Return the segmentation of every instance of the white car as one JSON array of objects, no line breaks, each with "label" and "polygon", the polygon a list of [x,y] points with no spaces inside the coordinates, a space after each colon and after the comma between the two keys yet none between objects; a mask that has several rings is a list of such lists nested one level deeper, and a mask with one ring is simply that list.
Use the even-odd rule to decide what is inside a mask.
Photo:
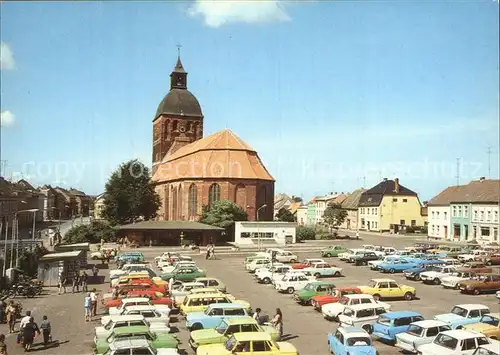
[{"label": "white car", "polygon": [[400,259],[399,258],[398,256],[391,255],[387,255],[389,256],[386,256],[382,259],[376,260],[372,260],[368,262],[368,266],[373,270],[377,270],[378,266],[384,263],[394,262]]},{"label": "white car", "polygon": [[260,258],[253,260],[253,261],[246,265],[246,270],[251,273],[255,272],[258,269],[266,266],[271,264],[271,260],[268,258]]},{"label": "white car", "polygon": [[424,320],[411,323],[407,331],[403,333],[396,334],[396,339],[395,346],[407,352],[413,353],[417,353],[417,348],[424,344],[432,343],[436,337],[441,332],[451,330],[451,327],[445,322],[433,320]]},{"label": "white car", "polygon": [[145,337],[132,337],[130,338],[120,339],[109,344],[109,350],[104,354],[109,355],[138,354],[145,355],[178,355],[179,353],[177,349],[173,348],[161,348],[155,349]]},{"label": "white car", "polygon": [[303,274],[288,273],[284,275],[280,281],[276,281],[275,287],[278,292],[286,292],[292,295],[295,291],[302,290],[308,283],[312,282],[310,278]]},{"label": "white car", "polygon": [[[160,308],[159,310],[156,306],[148,305],[150,306],[140,305],[131,306],[124,308],[120,315],[141,315],[151,323],[162,323],[168,326],[170,322],[170,316],[169,318],[170,308],[168,313],[162,313]],[[115,316],[110,315],[101,317],[101,325],[104,326],[109,323],[110,319]]]},{"label": "white car", "polygon": [[444,265],[451,266],[459,266],[463,264],[464,263],[456,259],[452,258],[444,258],[439,260],[442,261]]},{"label": "white car", "polygon": [[345,252],[338,255],[339,260],[348,261],[351,255],[353,255],[357,252],[361,252],[366,250],[364,249],[350,249]]},{"label": "white car", "polygon": [[468,254],[464,254],[458,255],[457,259],[463,263],[468,262],[472,262],[483,258],[489,255],[489,253],[485,251],[481,250],[474,250],[474,251]]},{"label": "white car", "polygon": [[339,322],[341,327],[359,327],[370,333],[371,333],[373,329],[373,325],[378,319],[380,315],[386,313],[386,311],[384,308],[377,305],[369,304],[359,304],[357,305],[349,306],[344,309],[343,313],[338,316]]},{"label": "white car", "polygon": [[272,267],[276,268],[277,267],[284,266],[285,264],[277,262],[273,263],[271,263],[265,266],[266,267],[259,268],[254,271],[255,275],[253,276],[257,277],[260,273],[269,271]]},{"label": "white car", "polygon": [[132,306],[136,306],[140,305],[147,306],[154,306],[156,310],[160,311],[162,313],[169,315],[170,313],[170,308],[166,305],[153,305],[149,298],[141,297],[133,297],[129,298],[122,298],[121,301],[120,306],[116,307],[109,307],[109,315],[117,315],[122,314],[125,308]]},{"label": "white car", "polygon": [[490,342],[484,335],[463,330],[450,330],[439,333],[432,343],[421,345],[418,349],[418,354],[425,355],[473,355],[475,351],[479,346],[489,344]]},{"label": "white car", "polygon": [[178,289],[172,291],[170,297],[175,305],[178,305],[182,303],[187,295],[189,294],[192,289],[197,288],[202,288],[206,286],[203,283],[199,282],[186,282],[181,285]]},{"label": "white car", "polygon": [[139,263],[135,264],[126,264],[120,269],[114,269],[110,270],[110,278],[114,278],[115,277],[124,275],[135,269],[144,269],[151,268],[151,264],[147,263]]},{"label": "white car", "polygon": [[276,282],[282,281],[284,277],[292,275],[301,275],[306,277],[311,281],[316,281],[316,277],[315,277],[309,272],[302,270],[298,270],[292,269],[290,270],[284,274],[278,274],[272,275],[271,282],[274,286],[276,286]]},{"label": "white car", "polygon": [[275,255],[275,260],[282,263],[294,263],[298,261],[299,260],[298,256],[288,251],[278,250]]},{"label": "white car", "polygon": [[456,271],[450,275],[442,278],[441,281],[441,285],[445,288],[450,288],[457,289],[460,282],[469,280],[475,275],[473,272],[467,271]]},{"label": "white car", "polygon": [[420,279],[425,283],[435,283],[433,284],[438,285],[441,283],[441,279],[447,276],[449,276],[456,272],[456,267],[454,266],[441,266],[435,271],[425,271],[421,273],[420,274]]},{"label": "white car", "polygon": [[499,299],[500,301],[500,291],[497,291],[495,295],[497,299]]},{"label": "white car", "polygon": [[284,275],[289,272],[293,270],[290,266],[280,265],[282,266],[274,266],[271,268],[264,271],[257,273],[256,271],[255,277],[258,283],[270,284],[275,276]]},{"label": "white car", "polygon": [[490,344],[487,344],[479,346],[473,354],[474,355],[500,355],[500,341],[489,338]]},{"label": "white car", "polygon": [[182,267],[198,267],[196,263],[197,262],[189,261],[179,261],[179,262],[172,264],[174,265],[163,266],[161,267],[161,271],[164,273],[170,273],[176,269]]},{"label": "white car", "polygon": [[119,315],[110,317],[108,323],[103,326],[95,327],[95,338],[99,339],[106,338],[112,333],[115,328],[118,328],[132,326],[147,326],[152,332],[159,333],[170,333],[170,328],[166,324],[160,323],[151,323],[145,319],[143,315]]},{"label": "white car", "polygon": [[382,252],[386,255],[391,255],[395,254],[397,250],[393,247],[383,247]]},{"label": "white car", "polygon": [[321,307],[321,311],[325,319],[332,320],[337,319],[339,315],[343,313],[345,308],[348,307],[361,304],[364,305],[371,305],[380,307],[384,308],[386,312],[390,311],[392,305],[379,301],[375,300],[372,295],[366,294],[350,294],[342,297],[339,302],[325,304]]}]

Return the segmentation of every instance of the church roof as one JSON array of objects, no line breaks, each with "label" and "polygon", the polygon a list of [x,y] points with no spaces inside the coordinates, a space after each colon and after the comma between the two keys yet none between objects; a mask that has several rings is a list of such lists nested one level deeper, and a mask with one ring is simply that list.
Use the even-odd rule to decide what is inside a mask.
[{"label": "church roof", "polygon": [[201,107],[196,97],[188,90],[186,89],[172,88],[160,103],[156,112],[155,119],[161,114],[172,115],[176,115],[192,117],[203,117]]},{"label": "church roof", "polygon": [[226,129],[184,146],[172,153],[167,154],[165,158],[153,176],[153,181],[158,182],[165,182],[189,179],[240,179],[263,180],[275,181],[266,169],[258,156],[256,151],[248,145],[230,130]]}]

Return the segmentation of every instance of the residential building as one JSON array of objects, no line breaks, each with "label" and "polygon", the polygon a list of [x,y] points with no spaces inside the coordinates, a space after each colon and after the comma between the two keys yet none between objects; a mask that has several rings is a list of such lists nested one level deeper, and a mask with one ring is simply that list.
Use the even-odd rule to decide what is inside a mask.
[{"label": "residential building", "polygon": [[297,209],[296,216],[296,220],[298,224],[299,225],[303,226],[307,224],[308,216],[308,205],[302,205]]},{"label": "residential building", "polygon": [[286,194],[277,194],[274,198],[274,210],[273,215],[275,218],[281,208],[289,209],[290,207],[294,202],[293,198]]},{"label": "residential building", "polygon": [[316,223],[317,214],[316,211],[316,199],[320,198],[320,196],[315,196],[307,205],[307,220],[306,224],[310,226],[314,226]]},{"label": "residential building", "polygon": [[425,226],[425,219],[422,215],[422,206],[419,200],[417,193],[400,184],[398,178],[391,180],[384,178],[382,182],[362,193],[359,201],[358,208],[359,229],[363,230],[378,231],[390,231],[397,234],[400,230],[405,230],[407,226],[416,227]]},{"label": "residential building", "polygon": [[104,207],[104,194],[97,195],[94,201],[93,211],[93,215],[96,220],[103,219],[102,215],[102,211]]},{"label": "residential building", "polygon": [[450,204],[454,197],[455,196],[460,193],[461,186],[450,186],[428,201],[428,236],[432,238],[443,239],[450,239],[453,234],[450,227],[452,218],[456,221],[457,216],[452,216],[450,212]]},{"label": "residential building", "polygon": [[60,217],[60,213],[57,208],[57,201],[63,197],[54,189],[49,185],[44,185],[38,188],[38,190],[42,197],[42,212],[43,220],[45,221],[59,219]]},{"label": "residential building", "polygon": [[92,203],[92,199],[91,196],[86,195],[85,193],[74,188],[71,188],[67,191],[73,196],[74,196],[76,203],[76,214],[79,216],[89,216],[90,207]]},{"label": "residential building", "polygon": [[62,219],[67,219],[78,216],[78,209],[77,202],[75,196],[70,193],[67,189],[60,187],[55,187],[55,189],[62,198],[58,202],[57,208],[61,213]]},{"label": "residential building", "polygon": [[366,191],[366,189],[361,188],[356,190],[347,196],[341,204],[342,208],[348,213],[344,222],[340,227],[341,229],[354,230],[358,230],[358,206],[362,193]]},{"label": "residential building", "polygon": [[[17,216],[19,228],[32,227],[34,218],[38,222],[43,221],[43,196],[37,189],[24,179],[22,179],[12,184],[17,192],[18,190],[18,194],[21,198],[21,204],[20,204]],[[34,212],[27,212],[32,210]]]},{"label": "residential building", "polygon": [[323,216],[326,209],[330,203],[341,204],[348,196],[342,192],[340,194],[336,192],[334,193],[330,193],[330,195],[315,198],[315,224],[321,224],[323,221]]}]

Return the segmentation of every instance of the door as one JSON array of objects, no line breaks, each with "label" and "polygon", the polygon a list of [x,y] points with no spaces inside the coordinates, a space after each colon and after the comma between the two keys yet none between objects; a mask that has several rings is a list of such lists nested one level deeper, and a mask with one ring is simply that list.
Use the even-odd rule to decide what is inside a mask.
[{"label": "door", "polygon": [[447,239],[448,239],[448,226],[444,226],[444,238]]}]

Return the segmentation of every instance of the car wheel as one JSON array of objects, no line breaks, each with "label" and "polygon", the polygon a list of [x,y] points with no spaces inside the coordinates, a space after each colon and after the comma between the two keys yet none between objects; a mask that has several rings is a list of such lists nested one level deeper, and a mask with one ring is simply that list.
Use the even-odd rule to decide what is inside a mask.
[{"label": "car wheel", "polygon": [[474,295],[479,295],[480,294],[480,290],[478,289],[474,289],[473,292]]},{"label": "car wheel", "polygon": [[439,285],[441,282],[439,278],[436,278],[433,280],[435,285]]},{"label": "car wheel", "polygon": [[287,287],[287,291],[289,294],[293,294],[294,292],[294,288],[293,287],[289,287],[288,289]]},{"label": "car wheel", "polygon": [[322,275],[320,273],[316,273],[313,275],[317,278],[318,278]]},{"label": "car wheel", "polygon": [[263,279],[263,283],[266,284],[270,284],[271,282],[270,278],[267,277]]},{"label": "car wheel", "polygon": [[332,254],[327,254],[324,256],[328,257],[332,257]]},{"label": "car wheel", "polygon": [[91,259],[94,260],[98,260],[98,257],[94,256],[92,256]]},{"label": "car wheel", "polygon": [[294,259],[292,259],[291,258],[290,263],[295,263],[298,261]]},{"label": "car wheel", "polygon": [[379,294],[374,294],[373,297],[375,301],[379,301],[380,299],[381,298]]},{"label": "car wheel", "polygon": [[421,281],[420,275],[416,275],[415,278],[416,281]]},{"label": "car wheel", "polygon": [[373,333],[373,329],[372,325],[368,324],[366,324],[362,326],[362,330],[363,328],[368,334],[372,334]]},{"label": "car wheel", "polygon": [[395,273],[395,269],[392,268],[388,271],[392,274]]},{"label": "car wheel", "polygon": [[460,289],[459,288],[459,284],[457,283],[453,288],[456,290]]},{"label": "car wheel", "polygon": [[366,266],[368,264],[367,261],[363,261],[362,264],[362,265]]},{"label": "car wheel", "polygon": [[340,277],[341,275],[342,274],[338,271],[337,271],[332,275],[335,277]]},{"label": "car wheel", "polygon": [[455,328],[458,330],[463,329],[463,326],[460,325]]},{"label": "car wheel", "polygon": [[488,260],[486,263],[487,266],[491,266],[492,264],[491,260]]},{"label": "car wheel", "polygon": [[411,292],[407,292],[404,296],[405,299],[407,300],[411,300],[415,297],[414,296]]},{"label": "car wheel", "polygon": [[203,329],[203,328],[202,324],[198,323],[196,323],[191,327],[191,331],[199,330]]}]

